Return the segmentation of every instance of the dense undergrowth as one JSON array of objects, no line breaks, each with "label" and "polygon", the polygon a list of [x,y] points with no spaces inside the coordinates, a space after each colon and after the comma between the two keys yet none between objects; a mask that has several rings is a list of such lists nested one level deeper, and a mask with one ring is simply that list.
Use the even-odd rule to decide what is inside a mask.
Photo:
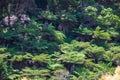
[{"label": "dense undergrowth", "polygon": [[[117,0],[72,0],[32,0],[0,0],[0,80],[100,80],[107,80],[105,76],[101,77],[102,75],[109,74],[114,74],[115,68],[120,65],[120,7],[120,2]],[[109,79],[113,80],[117,78],[113,79],[114,75],[109,78]],[[119,73],[119,70],[116,72]]]}]

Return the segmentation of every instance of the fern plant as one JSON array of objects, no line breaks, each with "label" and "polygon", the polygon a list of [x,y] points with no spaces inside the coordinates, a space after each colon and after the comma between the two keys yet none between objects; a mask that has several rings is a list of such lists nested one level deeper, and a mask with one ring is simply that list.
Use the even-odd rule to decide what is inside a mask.
[{"label": "fern plant", "polygon": [[110,33],[103,31],[105,30],[99,30],[102,29],[98,26],[94,32],[93,30],[94,33],[93,38],[96,38],[106,40],[111,40],[111,36]]},{"label": "fern plant", "polygon": [[73,51],[75,52],[69,52],[61,55],[59,59],[57,59],[63,62],[70,63],[72,63],[75,64],[73,63],[78,64],[83,64],[85,60],[85,55],[83,53],[77,52]]},{"label": "fern plant", "polygon": [[32,58],[33,61],[41,62],[45,63],[49,63],[50,61],[50,55],[46,54],[39,54],[41,55],[37,55]]}]

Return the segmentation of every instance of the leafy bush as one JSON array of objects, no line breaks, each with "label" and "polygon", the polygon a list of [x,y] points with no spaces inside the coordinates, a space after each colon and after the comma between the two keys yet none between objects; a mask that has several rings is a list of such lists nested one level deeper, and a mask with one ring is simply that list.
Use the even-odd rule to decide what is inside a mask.
[{"label": "leafy bush", "polygon": [[63,62],[69,63],[82,64],[84,63],[85,59],[85,55],[83,53],[77,52],[67,52],[69,53],[62,54],[59,59],[60,60]]},{"label": "leafy bush", "polygon": [[[8,75],[8,67],[9,69],[7,62],[8,62],[7,58],[9,58],[7,57],[11,55],[9,54],[0,54],[0,78],[3,79],[7,79]],[[6,60],[6,61],[5,62],[5,60]]]},{"label": "leafy bush", "polygon": [[103,31],[105,30],[100,30],[100,29],[99,25],[94,32],[93,38],[103,39],[104,40],[111,40],[111,35],[107,32]]},{"label": "leafy bush", "polygon": [[39,54],[41,55],[37,55],[32,58],[32,60],[39,62],[48,63],[50,62],[50,55],[46,54]]}]

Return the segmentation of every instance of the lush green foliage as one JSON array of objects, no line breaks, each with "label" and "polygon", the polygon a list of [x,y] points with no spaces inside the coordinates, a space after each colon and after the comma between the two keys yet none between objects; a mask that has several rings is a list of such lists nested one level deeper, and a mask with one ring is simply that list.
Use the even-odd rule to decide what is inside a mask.
[{"label": "lush green foliage", "polygon": [[106,73],[111,74],[114,72],[115,67],[120,65],[120,4],[119,0],[108,0],[110,1],[104,0],[0,0],[0,58],[0,80],[30,80],[28,79],[36,80],[98,80],[102,75]]}]

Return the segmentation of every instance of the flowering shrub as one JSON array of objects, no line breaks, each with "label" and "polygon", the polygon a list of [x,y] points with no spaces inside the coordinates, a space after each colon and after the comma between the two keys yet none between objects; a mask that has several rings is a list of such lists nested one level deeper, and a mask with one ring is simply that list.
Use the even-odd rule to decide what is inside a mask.
[{"label": "flowering shrub", "polygon": [[10,15],[12,16],[8,16],[3,19],[5,25],[8,26],[12,26],[18,19],[18,17],[14,15]]},{"label": "flowering shrub", "polygon": [[[27,22],[30,21],[30,17],[27,15],[26,14],[21,14],[19,17],[15,15],[8,16],[3,19],[3,21],[6,26],[13,26],[15,24],[15,22],[17,22],[17,21],[20,22],[23,26],[27,26]],[[20,18],[19,18],[20,17]]]},{"label": "flowering shrub", "polygon": [[25,26],[27,26],[27,22],[30,21],[30,17],[28,15],[24,14],[20,15],[20,23]]}]

